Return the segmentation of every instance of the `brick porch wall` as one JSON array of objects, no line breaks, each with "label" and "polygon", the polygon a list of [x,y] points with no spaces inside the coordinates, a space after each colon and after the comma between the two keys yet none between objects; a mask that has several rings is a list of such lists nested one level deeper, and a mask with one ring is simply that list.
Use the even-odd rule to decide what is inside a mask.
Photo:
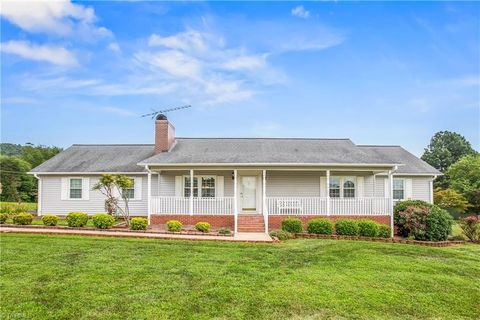
[{"label": "brick porch wall", "polygon": [[234,215],[192,215],[194,216],[186,215],[165,215],[151,215],[151,225],[157,225],[164,226],[168,220],[177,220],[181,222],[185,226],[194,226],[198,222],[206,222],[210,223],[211,227],[217,229],[223,227],[227,227],[233,230],[234,228]]},{"label": "brick porch wall", "polygon": [[309,220],[317,218],[325,218],[330,219],[334,224],[336,219],[340,219],[344,218],[351,219],[368,219],[373,220],[381,224],[390,225],[390,215],[374,216],[332,216],[334,215],[328,216],[313,216],[315,215],[302,216],[274,215],[269,215],[269,230],[281,229],[281,221],[289,217],[293,217],[298,218],[303,221],[305,231]]}]

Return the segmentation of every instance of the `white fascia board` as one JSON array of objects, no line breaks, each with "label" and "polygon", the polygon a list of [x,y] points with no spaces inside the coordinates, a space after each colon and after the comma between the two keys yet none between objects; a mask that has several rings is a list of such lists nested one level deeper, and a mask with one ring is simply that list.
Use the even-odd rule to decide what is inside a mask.
[{"label": "white fascia board", "polygon": [[251,167],[249,166],[266,167],[290,166],[299,167],[387,167],[392,168],[396,166],[402,166],[405,164],[376,164],[342,163],[148,163],[148,164],[140,162],[136,165],[143,166],[147,165],[152,166],[177,167],[195,167],[218,166],[228,167],[235,166],[244,166]]}]

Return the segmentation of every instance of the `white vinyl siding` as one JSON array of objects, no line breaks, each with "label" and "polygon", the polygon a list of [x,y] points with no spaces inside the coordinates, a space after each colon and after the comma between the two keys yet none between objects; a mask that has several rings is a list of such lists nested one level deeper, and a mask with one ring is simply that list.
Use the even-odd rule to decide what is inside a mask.
[{"label": "white vinyl siding", "polygon": [[[99,176],[82,176],[82,200],[74,199],[68,199],[68,192],[63,191],[68,189],[68,181],[70,177],[51,175],[41,175],[42,185],[41,199],[42,207],[41,215],[50,214],[65,215],[73,211],[80,211],[92,214],[105,212],[104,204],[105,196],[98,191],[92,189],[94,185],[98,182]],[[137,181],[135,192],[136,198],[129,201],[130,212],[132,216],[147,216],[147,177],[146,176],[131,176]],[[77,178],[77,176],[71,178]]]},{"label": "white vinyl siding", "polygon": [[[165,171],[157,177],[156,183],[158,187],[152,195],[157,196],[162,196],[166,197],[171,196],[183,197],[183,183],[182,181],[183,177],[190,175],[185,171]],[[194,172],[194,176],[216,176],[216,197],[233,197],[233,186],[232,171],[224,170],[220,171],[202,171]],[[223,185],[223,189],[221,189],[222,183]]]}]

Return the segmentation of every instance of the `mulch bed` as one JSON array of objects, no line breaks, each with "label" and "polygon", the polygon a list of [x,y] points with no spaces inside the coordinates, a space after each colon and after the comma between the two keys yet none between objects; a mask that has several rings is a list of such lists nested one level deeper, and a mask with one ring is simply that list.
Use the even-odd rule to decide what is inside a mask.
[{"label": "mulch bed", "polygon": [[371,237],[351,236],[329,235],[312,234],[304,233],[295,233],[294,236],[296,238],[308,238],[325,239],[348,240],[358,240],[379,242],[394,243],[398,243],[411,244],[423,246],[434,247],[445,247],[462,244],[467,242],[462,240],[448,241],[436,241],[438,242],[428,241],[409,240],[402,238],[397,237],[395,238],[383,238]]}]

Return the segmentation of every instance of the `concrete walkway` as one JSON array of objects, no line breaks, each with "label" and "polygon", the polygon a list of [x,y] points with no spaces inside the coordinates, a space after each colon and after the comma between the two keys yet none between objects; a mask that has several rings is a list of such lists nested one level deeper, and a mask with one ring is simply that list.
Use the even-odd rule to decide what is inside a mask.
[{"label": "concrete walkway", "polygon": [[92,230],[66,229],[43,228],[0,227],[0,233],[28,233],[35,234],[68,235],[100,236],[115,237],[151,238],[160,239],[183,240],[197,240],[216,241],[239,242],[273,242],[269,235],[262,233],[238,233],[233,236],[220,236],[172,234],[145,232],[115,231],[104,230],[106,231]]}]

